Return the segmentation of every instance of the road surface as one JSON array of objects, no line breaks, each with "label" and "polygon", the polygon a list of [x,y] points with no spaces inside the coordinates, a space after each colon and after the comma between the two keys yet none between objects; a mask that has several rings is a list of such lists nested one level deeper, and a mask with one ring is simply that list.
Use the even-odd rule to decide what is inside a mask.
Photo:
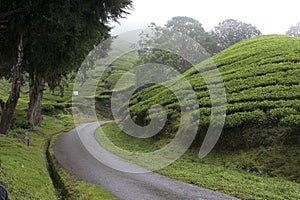
[{"label": "road surface", "polygon": [[[109,161],[111,156],[112,162],[123,165],[127,167],[137,167],[137,170],[141,170],[142,168],[130,164],[115,155],[103,150],[94,138],[94,133],[100,124],[103,124],[107,122],[81,124],[81,131],[77,132],[76,129],[60,136],[55,142],[53,147],[55,157],[59,164],[69,172],[77,177],[82,179],[87,182],[97,184],[110,191],[121,199],[128,200],[182,200],[187,199],[192,200],[203,199],[216,200],[237,199],[211,190],[209,190],[193,185],[170,179],[170,178],[152,172],[140,173],[131,173],[121,172],[111,168],[99,161],[95,157],[103,155],[103,157],[108,158],[104,162]],[[89,147],[88,149],[83,145],[82,140],[89,143]]]}]

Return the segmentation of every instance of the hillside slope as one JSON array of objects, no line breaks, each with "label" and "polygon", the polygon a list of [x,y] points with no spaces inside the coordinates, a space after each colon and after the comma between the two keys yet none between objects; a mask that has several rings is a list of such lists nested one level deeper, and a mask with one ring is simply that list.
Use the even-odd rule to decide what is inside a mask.
[{"label": "hillside slope", "polygon": [[[277,144],[294,145],[299,145],[300,109],[300,38],[275,35],[258,37],[241,42],[227,49],[213,57],[212,59],[219,70],[223,79],[226,91],[227,101],[227,115],[224,130],[218,143],[219,148],[236,149],[257,147],[262,145],[269,146]],[[148,110],[152,105],[157,104],[164,105],[165,109],[168,114],[169,123],[168,130],[163,133],[169,137],[173,137],[177,128],[180,106],[175,96],[166,88],[158,85],[154,85],[139,92],[132,97],[131,102],[131,112],[136,122],[143,125],[149,122]],[[198,135],[201,139],[205,134],[210,121],[211,107],[211,102],[208,90],[200,71],[208,71],[207,64],[208,63],[204,62],[185,72],[184,77],[190,82],[199,100],[200,124]],[[219,86],[219,82],[215,82],[215,87]],[[184,94],[185,88],[179,88]]]},{"label": "hillside slope", "polygon": [[[130,69],[134,67],[138,60],[138,56],[136,52],[132,52],[124,55],[112,62],[111,65],[106,68],[101,76],[102,77],[94,77],[94,79],[98,82],[95,97],[96,101],[95,105],[98,113],[105,117],[110,118],[111,118],[110,103],[110,99],[115,86],[119,79],[126,73],[130,73],[132,78],[127,81],[129,82],[123,82],[122,88],[119,89],[124,90],[125,90],[130,87],[134,84],[135,76],[135,75],[128,72]],[[91,70],[91,73],[93,73],[93,70]]]},{"label": "hillside slope", "polygon": [[[300,78],[300,38],[275,35],[262,36],[246,40],[231,47],[214,56],[212,59],[220,72],[226,89],[227,105],[225,125],[220,138],[214,149],[216,151],[224,151],[231,156],[227,156],[234,167],[250,171],[262,171],[272,176],[283,176],[293,180],[300,181],[299,157],[300,153]],[[143,89],[133,95],[130,101],[130,115],[136,123],[143,126],[150,123],[149,110],[153,105],[160,104],[165,108],[167,115],[167,124],[161,132],[150,139],[152,148],[156,149],[165,145],[173,138],[180,124],[180,104],[173,92],[161,85],[155,85]],[[210,69],[206,61],[183,73],[184,77],[188,80],[196,93],[199,103],[200,119],[198,133],[191,147],[191,151],[198,151],[206,134],[210,122],[211,108],[211,102],[208,89],[200,71],[206,71]],[[180,86],[177,90],[185,95],[185,88]],[[152,117],[159,117],[161,113],[157,112]],[[221,83],[216,82],[214,86],[218,88]],[[132,137],[129,141],[135,141]],[[215,79],[212,74],[211,80]]]}]

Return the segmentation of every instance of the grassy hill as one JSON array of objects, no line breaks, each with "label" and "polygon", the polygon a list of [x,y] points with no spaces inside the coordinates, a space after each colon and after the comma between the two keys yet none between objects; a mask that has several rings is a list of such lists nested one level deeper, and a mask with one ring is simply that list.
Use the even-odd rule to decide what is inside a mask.
[{"label": "grassy hill", "polygon": [[[300,39],[291,37],[274,35],[270,36],[263,36],[247,40],[233,46],[225,50],[212,58],[219,70],[224,81],[227,99],[227,113],[224,131],[217,147],[229,149],[247,149],[255,147],[285,144],[288,145],[300,145],[300,138],[299,131],[300,123]],[[143,90],[133,96],[131,100],[131,110],[134,119],[138,122],[148,122],[148,116],[147,110],[154,104],[164,105],[170,121],[171,130],[176,130],[176,124],[180,107],[175,95],[172,95],[168,89],[158,85]],[[203,62],[184,73],[184,77],[190,82],[199,100],[200,126],[200,130],[198,134],[203,137],[210,122],[211,106],[211,102],[207,86],[200,72],[198,71],[208,71],[207,63]],[[217,88],[220,84],[217,81],[213,86]],[[179,88],[183,94],[186,88]],[[214,80],[213,74],[209,79]],[[168,133],[172,137],[174,132]]]},{"label": "grassy hill", "polygon": [[[300,147],[300,44],[300,38],[273,35],[258,37],[241,42],[225,50],[212,58],[219,70],[224,81],[227,99],[227,109],[225,126],[219,141],[216,147],[218,149],[232,150],[251,149],[263,146],[267,147],[276,146],[296,147],[298,151]],[[178,119],[180,108],[175,95],[170,94],[167,88],[157,85],[143,90],[133,96],[131,102],[131,113],[133,113],[133,118],[138,122],[148,122],[148,117],[147,110],[154,104],[164,105],[168,114],[169,124],[168,130],[163,133],[164,137],[173,137],[178,125]],[[202,143],[201,139],[205,134],[210,121],[211,107],[211,102],[207,86],[203,79],[202,75],[198,71],[207,71],[207,64],[203,62],[184,73],[184,77],[191,83],[198,97],[199,103],[200,122],[197,141],[193,144],[196,148]],[[295,178],[299,180],[299,167],[293,170]],[[273,169],[282,167],[275,159]],[[178,88],[184,93],[185,88]],[[216,88],[219,83],[215,83]]]},{"label": "grassy hill", "polygon": [[[127,81],[122,83],[122,88],[117,88],[121,90],[126,90],[134,84],[135,76],[133,73],[128,72],[130,69],[134,67],[137,62],[138,58],[138,56],[136,52],[131,52],[116,59],[111,65],[106,68],[101,76],[102,77],[97,77],[94,79],[98,81],[95,97],[96,103],[95,107],[99,113],[103,116],[107,117],[111,117],[110,104],[110,99],[112,94],[115,90],[115,86],[118,81],[125,73],[129,73],[130,74],[132,78]],[[93,70],[91,70],[91,73],[93,73]]]},{"label": "grassy hill", "polygon": [[[184,73],[184,77],[189,81],[197,95],[199,104],[200,122],[197,138],[188,152],[181,158],[171,165],[159,172],[173,178],[227,193],[245,199],[298,199],[300,194],[299,188],[300,176],[300,78],[300,38],[275,35],[257,37],[243,41],[223,51],[212,58],[221,75],[225,85],[227,100],[226,122],[220,138],[213,152],[201,161],[196,153],[205,135],[210,121],[211,107],[211,102],[207,86],[200,72],[208,72],[212,69],[208,62],[203,62]],[[149,124],[149,108],[156,104],[163,105],[166,111],[168,120],[164,130],[154,137],[146,139],[140,139],[132,137],[122,132],[116,124],[106,124],[103,129],[105,133],[99,131],[96,135],[101,144],[101,134],[105,134],[118,147],[133,152],[151,152],[165,146],[174,136],[178,128],[180,116],[180,105],[174,94],[164,86],[155,85],[143,89],[134,94],[130,101],[130,112],[134,121],[141,125]],[[186,88],[179,86],[178,90],[184,95]],[[221,84],[216,81],[213,86],[217,89]],[[213,73],[209,79],[215,81]]]}]

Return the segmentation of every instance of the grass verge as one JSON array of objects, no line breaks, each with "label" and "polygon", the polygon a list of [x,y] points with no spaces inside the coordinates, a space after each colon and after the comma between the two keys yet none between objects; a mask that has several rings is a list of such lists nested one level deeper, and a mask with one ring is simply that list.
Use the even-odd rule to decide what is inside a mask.
[{"label": "grass verge", "polygon": [[[54,158],[51,146],[52,142],[58,135],[71,129],[74,123],[71,115],[67,114],[71,112],[71,107],[72,85],[65,90],[65,94],[62,98],[58,90],[53,93],[48,90],[45,91],[42,109],[43,115],[43,120],[41,126],[32,128],[26,119],[26,115],[28,107],[28,84],[22,88],[21,98],[19,100],[12,126],[12,131],[10,131],[7,137],[0,137],[0,183],[4,185],[8,191],[10,199],[24,200],[33,199],[45,200],[60,199],[75,199],[84,200],[89,199],[112,200],[117,199],[114,195],[97,185],[86,183],[77,179],[58,166]],[[4,99],[8,97],[10,89],[8,81],[0,78],[0,97]],[[24,139],[26,132],[30,134],[30,146],[26,146]],[[53,179],[49,178],[51,174]]]},{"label": "grass verge", "polygon": [[[169,166],[157,172],[175,179],[190,183],[227,194],[243,199],[276,199],[280,200],[287,199],[300,199],[300,184],[293,181],[287,180],[287,178],[279,175],[273,174],[274,177],[270,177],[269,175],[252,172],[244,169],[244,163],[250,163],[255,161],[259,163],[259,159],[254,160],[252,155],[260,154],[262,152],[274,152],[274,149],[254,149],[250,151],[228,152],[213,152],[203,159],[200,160],[191,150],[187,151],[182,157]],[[115,123],[109,123],[102,126],[102,131],[98,130],[96,133],[96,137],[100,143],[99,139],[103,133],[118,147],[134,152],[136,151],[141,152],[150,151],[157,148],[157,145],[168,141],[160,141],[160,143],[156,143],[135,138],[121,132]],[[290,150],[293,152],[290,155],[299,153],[299,148]],[[110,146],[105,146],[106,149],[111,150]]]},{"label": "grass verge", "polygon": [[[72,116],[69,115],[60,114],[54,117],[43,116],[43,121],[41,127],[35,127],[33,132],[29,130],[31,142],[30,146],[26,145],[23,139],[24,133],[29,131],[24,129],[16,129],[10,132],[8,137],[0,137],[0,182],[5,186],[8,191],[10,199],[26,200],[31,199],[51,200],[58,199],[73,199],[84,200],[89,199],[110,200],[114,200],[119,199],[108,191],[96,185],[84,182],[77,179],[58,166],[53,156],[53,152],[51,146],[53,141],[51,138],[55,139],[59,134],[67,131],[72,128]],[[56,177],[53,183],[49,175],[52,174],[52,178]]]},{"label": "grass verge", "polygon": [[[48,174],[47,167],[47,162],[45,156],[45,139],[51,136],[54,130],[58,132],[66,130],[67,126],[61,120],[54,118],[44,117],[44,121],[41,127],[38,127],[30,131],[23,129],[17,129],[10,131],[9,136],[0,138],[0,157],[1,161],[0,172],[0,179],[3,184],[8,190],[10,199],[16,199],[20,200],[31,199],[57,199],[56,193],[51,180]],[[30,146],[26,145],[22,138],[23,138],[25,132],[30,132]]]}]

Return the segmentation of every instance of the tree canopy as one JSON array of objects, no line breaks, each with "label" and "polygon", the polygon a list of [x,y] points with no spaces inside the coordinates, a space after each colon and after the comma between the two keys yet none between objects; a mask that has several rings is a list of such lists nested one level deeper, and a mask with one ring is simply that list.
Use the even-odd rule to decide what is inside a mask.
[{"label": "tree canopy", "polygon": [[291,26],[289,30],[286,32],[286,35],[290,36],[299,37],[300,37],[300,22],[298,22],[295,26]]},{"label": "tree canopy", "polygon": [[[166,65],[172,67],[180,72],[184,72],[192,66],[185,58],[181,57],[182,53],[191,56],[189,57],[196,56],[197,63],[201,61],[201,55],[203,59],[207,58],[207,54],[214,54],[216,44],[213,37],[205,31],[200,22],[192,18],[179,16],[175,17],[168,21],[166,25],[162,27],[155,24],[156,23],[151,23],[149,27],[152,33],[142,33],[140,39],[137,44],[141,50],[139,51],[140,63],[158,63]],[[173,49],[168,51],[164,49]]]},{"label": "tree canopy", "polygon": [[[0,3],[0,59],[1,77],[12,77],[11,68],[16,65],[18,58],[18,46],[20,46],[20,38],[22,38],[22,63],[18,63],[20,67],[20,71],[29,74],[30,86],[29,120],[34,124],[39,122],[40,110],[43,90],[46,83],[52,89],[59,85],[62,78],[71,72],[76,71],[87,54],[95,45],[109,37],[111,28],[107,23],[111,21],[116,21],[125,14],[128,14],[127,10],[131,7],[132,0],[90,0],[84,1],[76,0],[72,1],[66,0],[56,0],[51,2],[44,0],[38,1],[16,0],[2,0]],[[105,54],[98,56],[104,56]]]},{"label": "tree canopy", "polygon": [[165,26],[168,29],[173,32],[179,32],[184,34],[188,36],[200,44],[208,53],[213,54],[217,53],[216,50],[216,43],[215,39],[211,33],[205,31],[205,29],[203,28],[201,23],[197,20],[189,17],[181,16],[176,16],[178,17],[174,17],[170,20],[169,20]]},{"label": "tree canopy", "polygon": [[223,50],[234,44],[243,40],[246,39],[261,35],[261,33],[255,26],[233,19],[228,19],[221,22],[215,27],[214,32],[215,35],[217,39],[218,45],[221,51],[222,50]]}]

